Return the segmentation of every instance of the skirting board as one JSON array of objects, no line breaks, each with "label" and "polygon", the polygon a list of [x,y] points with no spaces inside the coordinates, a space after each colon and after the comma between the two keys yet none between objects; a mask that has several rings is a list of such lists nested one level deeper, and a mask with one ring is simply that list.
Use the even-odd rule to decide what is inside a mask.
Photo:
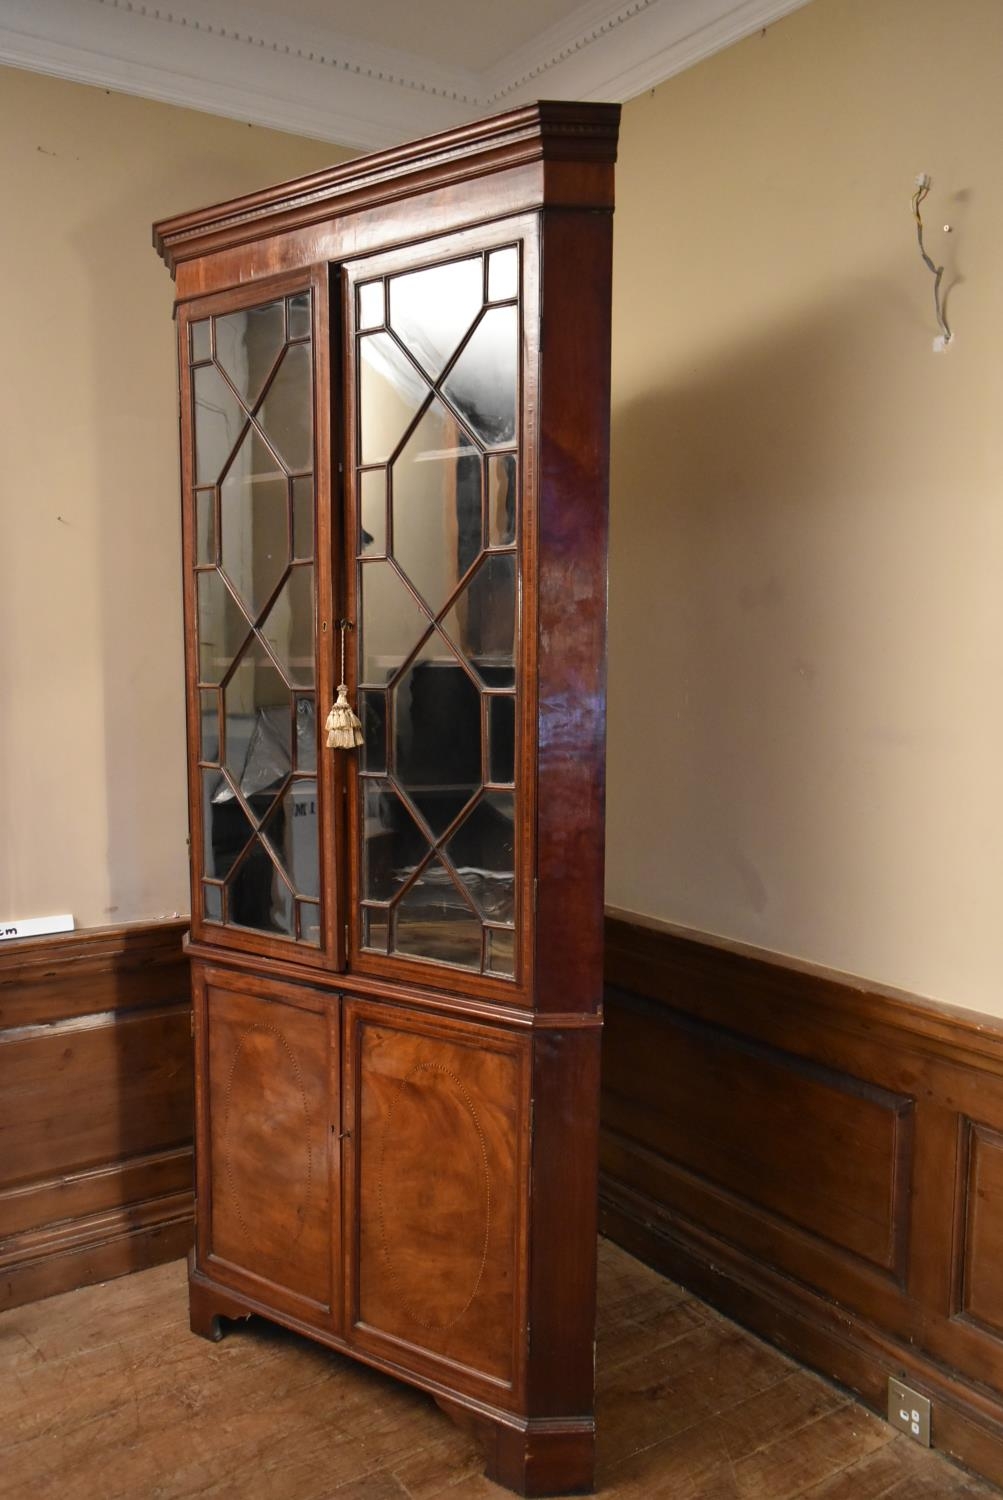
[{"label": "skirting board", "polygon": [[0,1310],[183,1256],[193,1235],[191,1006],[188,967],[180,946],[187,923],[172,921],[9,942],[0,949],[0,1165]]},{"label": "skirting board", "polygon": [[1003,1027],[999,1022],[690,934],[610,917],[607,924],[601,1197],[602,1226],[612,1239],[884,1412],[888,1376],[898,1375],[933,1400],[933,1445],[1003,1484]]}]

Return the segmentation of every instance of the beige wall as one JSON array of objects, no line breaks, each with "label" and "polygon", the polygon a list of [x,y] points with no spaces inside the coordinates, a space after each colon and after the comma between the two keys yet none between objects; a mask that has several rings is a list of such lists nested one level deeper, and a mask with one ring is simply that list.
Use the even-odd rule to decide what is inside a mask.
[{"label": "beige wall", "polygon": [[0,852],[0,919],[71,911],[82,927],[188,910],[184,776],[176,388],[171,279],[150,245],[151,220],[320,167],[347,154],[324,144],[17,71],[0,70],[0,174],[5,202],[0,261],[4,297],[0,331]]},{"label": "beige wall", "polygon": [[[614,456],[610,682],[608,898],[615,906],[789,953],[948,1001],[1003,1015],[1003,6],[993,0],[816,0],[804,9],[625,107],[618,183],[614,320]],[[932,254],[947,261],[955,346],[933,355],[932,278],[919,261],[908,200],[920,170],[935,178],[926,213]]]}]

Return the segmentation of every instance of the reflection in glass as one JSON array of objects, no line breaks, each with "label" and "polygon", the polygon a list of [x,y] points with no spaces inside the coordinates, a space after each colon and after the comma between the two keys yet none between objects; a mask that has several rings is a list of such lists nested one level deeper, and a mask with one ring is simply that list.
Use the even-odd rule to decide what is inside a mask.
[{"label": "reflection in glass", "polygon": [[512,544],[515,539],[516,517],[516,459],[514,454],[502,454],[488,458],[488,544],[493,547],[502,547]]},{"label": "reflection in glass", "polygon": [[254,635],[224,689],[225,735],[225,763],[233,780],[258,818],[266,812],[291,770],[290,692],[258,638]]},{"label": "reflection in glass", "polygon": [[202,770],[204,840],[203,861],[204,873],[211,878],[224,879],[246,846],[254,830],[247,815],[223,774],[215,770]]},{"label": "reflection in glass", "polygon": [[362,284],[358,290],[359,312],[358,322],[360,330],[380,327],[385,323],[384,284],[381,280]]},{"label": "reflection in glass", "polygon": [[292,893],[260,841],[255,839],[252,848],[228,880],[229,920],[236,925],[287,936],[295,936],[293,899]]},{"label": "reflection in glass", "polygon": [[197,573],[197,601],[200,681],[207,684],[219,684],[249,632],[250,624],[217,570]]},{"label": "reflection in glass", "polygon": [[313,687],[314,683],[314,606],[313,566],[306,564],[292,568],[279,594],[259,629],[291,686]]},{"label": "reflection in glass", "polygon": [[205,919],[218,922],[222,920],[222,887],[208,882],[203,882],[203,903]]},{"label": "reflection in glass", "polygon": [[319,899],[319,837],[316,780],[296,779],[289,784],[277,806],[263,827],[262,831],[297,894],[308,898]]},{"label": "reflection in glass", "polygon": [[367,464],[385,462],[399,444],[407,428],[428,392],[428,387],[411,362],[387,333],[363,336],[359,341],[359,363],[361,462]]},{"label": "reflection in glass", "polygon": [[362,919],[363,934],[362,939],[364,947],[384,954],[388,952],[389,938],[389,915],[386,909],[374,908],[363,908]]},{"label": "reflection in glass", "polygon": [[302,292],[289,297],[287,301],[288,337],[294,339],[309,336],[311,332],[311,296],[309,292]]},{"label": "reflection in glass", "polygon": [[367,772],[384,773],[386,769],[386,716],[387,712],[386,693],[375,690],[367,690],[359,694],[359,713],[363,727],[364,741],[360,751],[360,768]]},{"label": "reflection in glass", "polygon": [[390,562],[377,561],[364,564],[361,569],[362,625],[361,680],[367,685],[384,685],[410,653],[428,622],[427,617]]},{"label": "reflection in glass", "polygon": [[237,399],[215,365],[198,366],[193,375],[194,401],[194,433],[196,485],[214,484],[235,446],[246,419]]},{"label": "reflection in glass", "polygon": [[213,565],[217,562],[216,538],[215,491],[212,489],[196,491],[196,565]]},{"label": "reflection in glass", "polygon": [[394,951],[405,955],[479,969],[481,958],[481,924],[458,891],[440,860],[435,858],[410,889],[402,897],[396,909]]},{"label": "reflection in glass", "polygon": [[298,901],[297,906],[299,917],[299,932],[301,941],[319,947],[321,942],[321,915],[319,903]]},{"label": "reflection in glass", "polygon": [[196,363],[211,359],[210,319],[204,319],[190,324],[191,356],[191,362]]},{"label": "reflection in glass", "polygon": [[488,686],[497,687],[514,687],[514,643],[516,592],[515,585],[515,555],[510,553],[491,553],[481,563],[452,608],[444,618],[445,629]]},{"label": "reflection in glass", "polygon": [[492,302],[504,301],[515,297],[518,292],[518,251],[516,247],[507,247],[491,253],[488,258],[488,300]]},{"label": "reflection in glass", "polygon": [[252,407],[273,367],[285,340],[285,326],[283,302],[275,302],[240,310],[215,318],[216,359],[247,406]]},{"label": "reflection in glass", "polygon": [[359,476],[359,554],[364,555],[386,555],[386,470],[381,468],[361,472]]},{"label": "reflection in glass", "polygon": [[427,268],[395,277],[390,281],[390,325],[433,380],[438,377],[481,308],[483,299],[483,264],[481,255],[464,260]]},{"label": "reflection in glass", "polygon": [[517,362],[518,350],[518,312],[515,306],[491,308],[486,312],[443,384],[445,393],[477,436],[488,446],[511,444],[516,436]]},{"label": "reflection in glass", "polygon": [[434,397],[393,466],[393,550],[395,559],[436,614],[482,549],[481,454],[440,399]]},{"label": "reflection in glass", "polygon": [[219,764],[219,698],[218,689],[200,690],[200,760],[212,764]]},{"label": "reflection in glass", "polygon": [[398,781],[413,797],[434,833],[441,834],[480,784],[481,776],[481,724],[480,693],[437,631],[433,633],[394,687],[395,768]]},{"label": "reflection in glass", "polygon": [[295,700],[296,728],[296,768],[302,772],[312,772],[316,770],[317,762],[317,732],[315,700],[312,695],[298,695]]},{"label": "reflection in glass", "polygon": [[314,514],[313,481],[311,476],[292,479],[293,531],[293,555],[296,559],[311,560],[314,555]]},{"label": "reflection in glass", "polygon": [[286,477],[278,467],[271,452],[253,428],[249,428],[221,485],[221,555],[223,568],[252,617],[256,617],[278,584],[288,562],[288,498]]},{"label": "reflection in glass", "polygon": [[485,795],[448,841],[445,851],[465,887],[473,897],[479,911],[489,920],[510,923],[514,920],[514,873],[515,869],[514,794],[510,792],[490,792]]},{"label": "reflection in glass", "polygon": [[510,696],[494,696],[488,699],[489,727],[489,771],[491,782],[509,785],[514,782],[515,737],[515,698]]},{"label": "reflection in glass", "polygon": [[286,350],[278,370],[257,412],[257,419],[288,471],[310,470],[313,466],[312,357],[310,344],[294,344]]},{"label": "reflection in glass", "polygon": [[515,935],[512,929],[495,929],[487,929],[487,957],[486,967],[489,972],[511,978],[515,971]]},{"label": "reflection in glass", "polygon": [[365,778],[364,784],[365,843],[364,848],[362,894],[366,900],[388,901],[405,883],[420,863],[429,854],[429,844],[399,797],[387,783]]}]

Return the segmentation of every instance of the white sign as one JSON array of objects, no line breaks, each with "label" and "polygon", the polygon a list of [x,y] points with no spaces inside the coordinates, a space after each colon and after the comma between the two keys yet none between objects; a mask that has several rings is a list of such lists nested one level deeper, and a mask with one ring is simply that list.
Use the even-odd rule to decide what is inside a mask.
[{"label": "white sign", "polygon": [[23,938],[70,931],[74,931],[74,919],[71,914],[47,917],[33,918],[14,921],[5,921],[0,918],[0,942]]}]

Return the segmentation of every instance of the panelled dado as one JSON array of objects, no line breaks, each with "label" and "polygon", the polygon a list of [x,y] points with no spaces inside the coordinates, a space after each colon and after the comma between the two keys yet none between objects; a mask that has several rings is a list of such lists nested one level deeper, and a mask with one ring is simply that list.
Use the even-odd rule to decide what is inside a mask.
[{"label": "panelled dado", "polygon": [[[482,1430],[492,1476],[528,1494],[589,1488],[593,1473],[593,1342],[602,927],[603,774],[611,217],[617,107],[543,104],[156,226],[155,240],[178,279],[197,1094],[198,1238],[191,1276],[193,1327],[215,1335],[220,1317],[262,1312],[426,1387]],[[328,749],[322,725],[343,694],[361,717],[358,749]]]}]

